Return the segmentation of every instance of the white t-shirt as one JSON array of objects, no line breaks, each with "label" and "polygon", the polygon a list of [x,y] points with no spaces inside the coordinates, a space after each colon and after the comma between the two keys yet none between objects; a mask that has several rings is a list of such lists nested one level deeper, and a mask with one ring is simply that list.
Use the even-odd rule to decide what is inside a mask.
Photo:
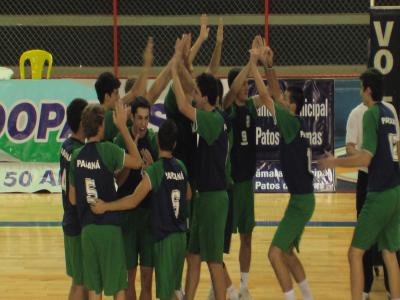
[{"label": "white t-shirt", "polygon": [[[347,122],[346,129],[346,137],[345,141],[346,145],[350,143],[355,144],[355,147],[358,151],[361,148],[363,140],[363,118],[364,112],[369,108],[362,103],[361,103],[353,109],[349,115]],[[396,120],[396,128],[398,137],[400,133],[398,117],[395,109],[393,105],[384,101],[381,103],[389,108],[392,112]],[[368,173],[368,168],[360,168],[358,169]]]}]

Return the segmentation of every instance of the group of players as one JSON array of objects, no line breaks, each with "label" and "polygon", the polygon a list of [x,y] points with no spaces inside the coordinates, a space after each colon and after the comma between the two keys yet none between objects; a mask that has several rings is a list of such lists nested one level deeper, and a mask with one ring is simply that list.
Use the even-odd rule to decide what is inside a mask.
[{"label": "group of players", "polygon": [[[155,272],[157,299],[194,299],[200,276],[201,261],[207,262],[211,279],[209,299],[251,299],[248,287],[248,277],[250,268],[252,232],[255,225],[252,181],[256,171],[255,120],[258,107],[265,105],[272,115],[281,135],[280,157],[283,174],[290,193],[289,203],[269,248],[268,256],[286,300],[295,300],[292,277],[296,280],[304,300],[313,299],[302,264],[293,250],[298,249],[303,230],[313,213],[315,205],[310,147],[300,113],[305,100],[301,89],[294,87],[281,91],[273,66],[273,53],[260,36],[254,38],[249,54],[249,60],[244,68],[231,70],[228,75],[229,90],[224,98],[222,82],[214,77],[220,61],[223,38],[222,20],[218,27],[216,43],[210,65],[206,72],[194,77],[192,67],[194,57],[209,33],[206,16],[202,16],[200,36],[192,46],[190,33],[176,40],[174,55],[147,92],[147,78],[153,57],[153,40],[149,38],[144,54],[144,64],[140,75],[135,81],[127,80],[125,97],[119,98],[120,82],[110,73],[102,73],[94,84],[100,104],[89,104],[83,99],[73,99],[67,110],[67,121],[73,134],[62,145],[60,157],[60,173],[62,177],[64,216],[63,223],[67,272],[73,279],[69,299],[101,299],[102,292],[117,299],[136,299],[135,282],[137,268],[140,264],[141,288],[139,299],[151,299],[153,268]],[[361,75],[363,101],[370,109],[365,113],[363,150],[348,158],[327,157],[319,161],[321,167],[370,165],[369,193],[360,217],[349,253],[351,272],[352,300],[362,300],[362,253],[378,240],[387,264],[392,299],[400,298],[398,269],[392,268],[397,259],[392,253],[399,248],[398,233],[399,202],[398,187],[400,176],[397,163],[390,159],[398,140],[393,114],[381,105],[382,75],[373,69]],[[233,285],[223,261],[223,253],[229,253],[231,231],[240,233],[240,287],[239,292]],[[151,106],[171,81],[164,104],[167,120],[162,123],[157,134],[148,128]],[[247,80],[250,75],[254,78],[259,95],[249,97]],[[184,259],[188,262],[184,293],[181,287]],[[261,62],[269,82],[266,87],[258,68]]]}]

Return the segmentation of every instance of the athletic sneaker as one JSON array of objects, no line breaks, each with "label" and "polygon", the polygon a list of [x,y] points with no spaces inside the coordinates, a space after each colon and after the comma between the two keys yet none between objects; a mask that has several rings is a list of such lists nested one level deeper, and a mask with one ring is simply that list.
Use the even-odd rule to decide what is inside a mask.
[{"label": "athletic sneaker", "polygon": [[238,290],[234,288],[229,292],[227,290],[227,299],[230,300],[238,300],[240,299]]},{"label": "athletic sneaker", "polygon": [[184,300],[184,296],[185,296],[183,291],[182,289],[180,290],[176,290],[175,293],[178,300]]},{"label": "athletic sneaker", "polygon": [[249,292],[248,288],[241,288],[239,293],[240,297],[241,300],[252,300],[252,298]]},{"label": "athletic sneaker", "polygon": [[[230,300],[240,300],[239,293],[235,288],[229,292],[227,290],[227,299]],[[215,300],[215,296],[213,288],[211,287],[209,291],[208,298],[208,300]]]}]

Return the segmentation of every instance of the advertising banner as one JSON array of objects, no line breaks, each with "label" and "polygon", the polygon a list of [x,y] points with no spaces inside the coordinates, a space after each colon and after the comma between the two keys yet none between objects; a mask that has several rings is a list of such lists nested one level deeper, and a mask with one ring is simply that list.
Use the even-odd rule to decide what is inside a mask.
[{"label": "advertising banner", "polygon": [[398,113],[400,112],[400,84],[399,86],[400,71],[399,67],[400,61],[400,49],[399,45],[400,37],[400,8],[381,9],[377,8],[371,9],[370,26],[370,50],[369,65],[376,68],[382,72],[384,76],[384,100],[393,103]]},{"label": "advertising banner", "polygon": [[8,161],[35,162],[59,162],[59,150],[62,142],[68,137],[69,129],[66,123],[66,108],[71,101],[75,98],[83,98],[89,101],[97,101],[97,97],[93,86],[94,80],[72,80],[65,79],[61,80],[12,80],[0,81],[0,139],[1,161]]},{"label": "advertising banner", "polygon": [[46,191],[54,193],[58,193],[61,192],[61,184],[59,176],[59,163],[8,163],[2,162],[0,170],[0,193],[21,192],[30,193],[40,191]]},{"label": "advertising banner", "polygon": [[[73,98],[83,98],[91,102],[98,102],[94,87],[94,80],[75,80],[63,79],[61,80],[16,80],[0,81],[0,162],[15,162],[0,170],[0,192],[30,192],[42,190],[55,191],[60,191],[58,176],[59,151],[61,144],[69,134],[69,129],[66,123],[66,108]],[[306,135],[310,140],[314,160],[325,151],[331,151],[333,147],[333,116],[334,80],[292,80],[290,81],[281,81],[282,89],[291,84],[303,88],[306,99],[306,103],[301,113],[305,120],[307,128]],[[258,110],[258,116],[256,132],[257,154],[259,169],[254,180],[255,192],[282,192],[286,191],[282,176],[271,176],[281,173],[279,165],[279,133],[268,111],[263,107]],[[316,191],[333,191],[335,179],[334,171],[324,172],[317,171],[314,167],[315,183]],[[163,102],[165,90],[155,105],[153,104],[149,126],[156,130],[165,117]],[[250,93],[255,93],[254,83],[249,81]],[[222,80],[227,92],[226,80]],[[124,85],[122,81],[121,91]]]},{"label": "advertising banner", "polygon": [[[312,152],[312,161],[316,161],[325,151],[330,152],[334,150],[334,80],[283,80],[279,82],[284,90],[287,86],[294,86],[302,88],[305,96],[305,103],[300,114],[304,119],[306,129],[305,136],[309,139]],[[264,106],[258,109],[258,116],[256,128],[256,138],[258,167],[256,175],[254,179],[254,187],[256,192],[286,192],[287,189],[284,183],[279,164],[279,151],[280,135],[278,130],[270,113]],[[335,181],[334,170],[329,170],[325,172],[318,171],[314,163],[313,171],[315,191],[320,192],[334,191]],[[255,94],[256,92],[253,81],[249,83],[251,94]],[[280,174],[280,176],[262,176],[267,174]]]}]

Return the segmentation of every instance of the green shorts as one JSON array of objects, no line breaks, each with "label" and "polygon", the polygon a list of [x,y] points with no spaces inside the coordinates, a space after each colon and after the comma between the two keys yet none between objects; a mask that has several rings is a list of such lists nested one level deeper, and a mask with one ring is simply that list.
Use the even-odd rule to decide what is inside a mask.
[{"label": "green shorts", "polygon": [[370,248],[374,243],[378,242],[378,248],[380,251],[384,249],[394,252],[400,249],[400,186],[380,192],[368,192],[364,205],[360,213],[353,237],[351,246],[366,250]]},{"label": "green shorts", "polygon": [[118,292],[127,288],[127,273],[126,269],[124,248],[121,231],[120,227],[112,225],[98,225],[92,224],[84,227],[81,234],[84,272],[84,285],[88,290],[92,290],[99,294],[104,290],[104,295],[109,296],[114,295]]},{"label": "green shorts", "polygon": [[217,262],[222,263],[223,259],[224,241],[224,234],[228,209],[228,198],[226,190],[222,191],[204,192],[200,193],[194,204],[194,212],[190,231],[189,252],[200,255],[202,261],[211,262]]},{"label": "green shorts", "polygon": [[150,221],[151,213],[150,209],[141,208],[139,207],[132,211],[127,212],[126,217],[122,225],[122,231],[124,243],[126,259],[127,270],[136,268],[138,264],[144,267],[153,267],[153,257],[152,253],[153,245],[153,240]]},{"label": "green shorts", "polygon": [[248,180],[242,182],[234,183],[233,188],[233,231],[235,234],[238,230],[240,234],[251,233],[255,226],[254,203],[253,180]]},{"label": "green shorts", "polygon": [[66,270],[67,274],[72,278],[75,285],[83,285],[83,267],[82,254],[81,239],[81,235],[71,236],[64,234],[64,246],[65,252]]},{"label": "green shorts", "polygon": [[154,262],[156,282],[156,297],[159,299],[171,299],[175,291],[181,289],[182,276],[186,252],[186,235],[185,231],[180,233],[172,233],[162,240],[154,243]]},{"label": "green shorts", "polygon": [[315,199],[314,194],[299,194],[295,195],[291,195],[284,216],[279,225],[273,239],[272,244],[288,254],[294,247],[299,251],[300,240],[306,224],[311,219],[315,206]]}]

